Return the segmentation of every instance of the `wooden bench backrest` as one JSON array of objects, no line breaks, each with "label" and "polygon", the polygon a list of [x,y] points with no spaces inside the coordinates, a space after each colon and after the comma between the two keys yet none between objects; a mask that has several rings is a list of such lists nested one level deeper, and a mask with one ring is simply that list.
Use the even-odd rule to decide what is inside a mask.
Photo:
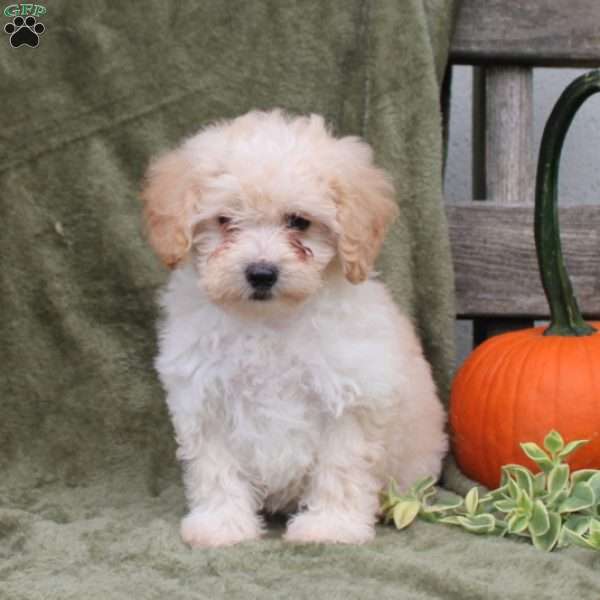
[{"label": "wooden bench backrest", "polygon": [[[530,326],[534,320],[548,318],[548,309],[538,274],[533,237],[533,212],[535,165],[533,153],[533,67],[600,67],[600,0],[462,0],[451,48],[451,63],[476,66],[473,81],[473,153],[472,158],[473,200],[447,204],[447,209],[457,289],[457,319],[474,319],[474,337],[476,344],[496,332]],[[567,265],[584,315],[589,318],[600,317],[600,206],[571,204],[560,208],[561,230]]]}]

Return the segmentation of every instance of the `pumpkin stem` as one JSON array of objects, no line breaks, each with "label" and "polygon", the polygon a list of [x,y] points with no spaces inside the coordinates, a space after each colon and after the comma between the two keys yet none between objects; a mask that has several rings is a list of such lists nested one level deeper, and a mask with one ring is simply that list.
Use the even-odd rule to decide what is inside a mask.
[{"label": "pumpkin stem", "polygon": [[557,102],[546,124],[541,143],[538,162],[535,196],[535,236],[536,250],[542,283],[551,310],[551,325],[544,331],[544,335],[569,336],[583,336],[595,334],[597,330],[584,320],[579,309],[564,262],[561,246],[558,216],[558,177],[560,158],[563,143],[571,123],[578,109],[589,96],[600,91],[600,70],[596,70],[579,77],[568,86]]}]

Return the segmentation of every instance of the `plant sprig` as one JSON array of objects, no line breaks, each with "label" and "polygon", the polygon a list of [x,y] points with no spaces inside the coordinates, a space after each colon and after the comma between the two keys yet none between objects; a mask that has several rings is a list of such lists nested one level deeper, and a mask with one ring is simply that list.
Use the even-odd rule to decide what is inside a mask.
[{"label": "plant sprig", "polygon": [[512,535],[529,538],[538,549],[548,551],[572,544],[600,552],[600,470],[585,469],[572,472],[564,459],[586,444],[588,440],[577,440],[565,444],[561,435],[553,430],[544,439],[544,449],[532,442],[520,444],[523,452],[540,467],[541,473],[535,474],[521,465],[511,464],[503,466],[500,487],[482,495],[479,487],[473,487],[464,498],[453,495],[440,496],[433,477],[427,477],[417,482],[405,492],[400,493],[395,482],[391,480],[387,490],[380,495],[381,512],[386,523],[392,521],[399,530],[409,526],[417,517],[427,521],[459,526],[472,533],[502,536]]}]

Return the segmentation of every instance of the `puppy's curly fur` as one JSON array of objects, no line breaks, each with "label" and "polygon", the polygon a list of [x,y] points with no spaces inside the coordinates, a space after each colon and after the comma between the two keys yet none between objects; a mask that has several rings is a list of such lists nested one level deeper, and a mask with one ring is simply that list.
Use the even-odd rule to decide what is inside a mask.
[{"label": "puppy's curly fur", "polygon": [[373,538],[380,489],[391,475],[404,487],[423,475],[438,475],[447,445],[444,414],[418,340],[409,321],[399,311],[381,282],[369,277],[387,228],[397,211],[389,177],[373,163],[371,147],[356,137],[334,138],[320,116],[292,117],[278,110],[252,113],[207,127],[150,165],[143,196],[149,239],[157,254],[173,271],[160,299],[165,316],[160,325],[160,350],[156,362],[175,429],[190,513],[182,520],[182,539],[194,547],[226,545],[259,537],[263,529],[259,509],[295,511],[284,536],[291,541],[362,543]]}]

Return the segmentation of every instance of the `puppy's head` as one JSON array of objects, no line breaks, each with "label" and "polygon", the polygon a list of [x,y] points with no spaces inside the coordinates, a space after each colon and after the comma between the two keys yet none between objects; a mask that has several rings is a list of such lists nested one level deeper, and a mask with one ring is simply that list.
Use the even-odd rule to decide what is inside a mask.
[{"label": "puppy's head", "polygon": [[328,275],[341,268],[349,282],[358,283],[366,279],[378,254],[388,225],[396,213],[392,186],[384,171],[373,165],[371,148],[356,137],[333,138],[320,116],[290,117],[279,111],[249,113],[236,119],[211,125],[150,165],[142,194],[149,241],[167,267],[174,268],[188,260],[193,261],[201,285],[213,302],[224,304],[267,302],[296,303],[306,299],[317,291]]}]

